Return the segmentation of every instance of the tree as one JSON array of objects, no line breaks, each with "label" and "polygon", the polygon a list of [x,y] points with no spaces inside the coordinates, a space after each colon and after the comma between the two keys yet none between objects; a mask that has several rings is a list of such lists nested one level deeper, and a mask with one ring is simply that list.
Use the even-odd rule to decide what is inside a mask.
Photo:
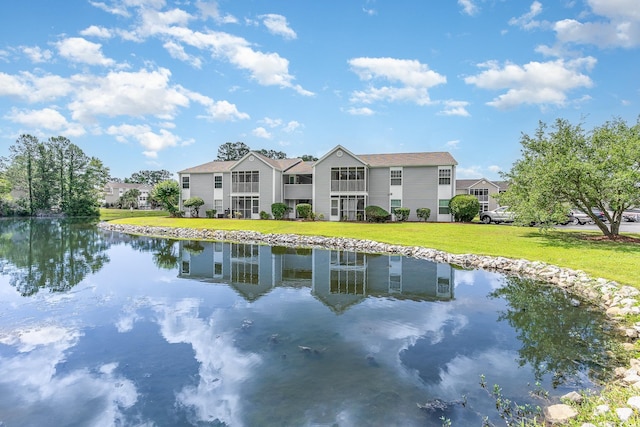
[{"label": "tree", "polygon": [[191,213],[191,217],[199,217],[199,210],[201,206],[205,204],[204,200],[200,197],[192,197],[183,202],[184,207],[190,208]]},{"label": "tree", "polygon": [[35,214],[34,203],[34,158],[36,155],[36,147],[39,143],[37,137],[30,135],[23,134],[17,139],[16,144],[10,147],[11,156],[10,157],[11,163],[7,172],[7,177],[16,191],[26,194],[26,208],[30,215]]},{"label": "tree", "polygon": [[304,161],[317,161],[318,159],[318,158],[312,155],[302,155],[301,158]]},{"label": "tree", "polygon": [[125,178],[124,182],[129,183],[146,184],[152,186],[154,186],[159,183],[171,179],[172,174],[168,171],[163,169],[161,170],[143,170],[133,173],[130,178]]},{"label": "tree", "polygon": [[163,206],[163,208],[169,212],[173,216],[177,216],[179,212],[177,205],[179,200],[180,190],[177,180],[167,180],[159,183],[154,187],[151,193],[151,197]]},{"label": "tree", "polygon": [[132,208],[138,208],[138,203],[139,197],[141,193],[139,189],[131,189],[126,191],[123,195],[118,198],[118,203],[122,209],[127,207]]},{"label": "tree", "polygon": [[[501,175],[509,182],[509,189],[498,196],[502,205],[508,205],[516,215],[516,221],[525,224],[534,222],[546,224],[565,221],[568,209],[574,207],[586,212],[606,237],[613,239],[618,237],[623,212],[630,207],[640,205],[640,120],[632,127],[620,119],[614,119],[588,133],[579,125],[574,126],[564,119],[557,119],[550,131],[544,123],[540,123],[534,136],[524,134],[521,139],[522,149],[522,158],[516,161],[510,171]],[[591,208],[597,208],[604,212],[606,223],[592,212]]]},{"label": "tree", "polygon": [[449,202],[450,213],[454,215],[454,220],[457,222],[471,222],[475,216],[479,213],[480,205],[478,200],[475,196],[467,194],[461,194],[453,197]]},{"label": "tree", "polygon": [[281,151],[271,150],[261,149],[256,151],[256,152],[261,154],[269,158],[278,160],[287,158],[287,154]]},{"label": "tree", "polygon": [[219,147],[217,156],[217,160],[222,161],[226,161],[239,160],[251,150],[245,143],[241,142],[231,143],[232,142],[227,142]]}]

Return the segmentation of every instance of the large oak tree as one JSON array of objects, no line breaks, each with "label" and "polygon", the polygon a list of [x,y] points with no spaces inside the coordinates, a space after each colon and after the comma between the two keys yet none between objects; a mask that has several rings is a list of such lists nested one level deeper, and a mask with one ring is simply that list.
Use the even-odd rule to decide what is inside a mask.
[{"label": "large oak tree", "polygon": [[[581,125],[574,125],[563,119],[557,119],[550,128],[541,121],[535,135],[523,134],[521,139],[522,149],[522,158],[516,161],[510,171],[501,175],[508,181],[508,190],[499,196],[500,203],[509,206],[516,214],[517,221],[521,223],[538,223],[561,222],[565,219],[569,208],[577,208],[587,213],[606,237],[613,238],[618,237],[623,212],[633,206],[640,206],[640,120],[631,126],[621,119],[617,118],[586,132]],[[604,212],[606,223],[592,212],[592,208],[597,208]]]}]

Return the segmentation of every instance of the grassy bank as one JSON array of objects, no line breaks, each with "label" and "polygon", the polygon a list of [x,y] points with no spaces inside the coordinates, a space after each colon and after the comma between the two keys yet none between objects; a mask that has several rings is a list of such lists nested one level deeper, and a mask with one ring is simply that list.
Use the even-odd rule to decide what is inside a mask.
[{"label": "grassy bank", "polygon": [[100,208],[100,219],[109,221],[111,220],[123,218],[142,217],[167,217],[168,215],[167,211],[153,210],[140,210],[118,209],[112,209]]},{"label": "grassy bank", "polygon": [[[394,223],[380,224],[318,221],[312,222],[261,220],[208,219],[200,218],[169,218],[165,216],[121,218],[113,222],[136,225],[224,230],[249,230],[267,234],[294,234],[363,239],[402,245],[427,247],[457,254],[469,253],[541,261],[555,265],[584,271],[594,277],[601,277],[640,288],[640,244],[584,239],[587,236],[599,236],[598,232],[590,233],[565,230],[542,232],[537,228],[497,225],[445,223]],[[637,234],[631,236],[640,238]]]}]

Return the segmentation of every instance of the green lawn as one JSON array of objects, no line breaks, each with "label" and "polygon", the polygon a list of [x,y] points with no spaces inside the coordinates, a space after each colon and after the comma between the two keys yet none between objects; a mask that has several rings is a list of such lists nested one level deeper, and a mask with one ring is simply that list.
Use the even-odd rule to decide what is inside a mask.
[{"label": "green lawn", "polygon": [[123,218],[140,217],[165,217],[169,215],[166,211],[154,210],[137,210],[135,209],[132,211],[128,209],[114,209],[100,208],[100,220],[111,220]]},{"label": "green lawn", "polygon": [[[640,244],[587,240],[583,238],[588,233],[563,230],[543,232],[536,228],[501,225],[446,223],[422,223],[414,222],[377,224],[321,221],[311,222],[264,220],[207,219],[201,218],[168,218],[165,213],[155,217],[137,217],[118,219],[113,222],[137,225],[224,230],[250,230],[268,234],[294,234],[365,239],[394,244],[432,248],[456,254],[469,253],[541,261],[563,267],[582,270],[594,277],[601,277],[640,288]],[[631,236],[640,238],[637,234]]]}]

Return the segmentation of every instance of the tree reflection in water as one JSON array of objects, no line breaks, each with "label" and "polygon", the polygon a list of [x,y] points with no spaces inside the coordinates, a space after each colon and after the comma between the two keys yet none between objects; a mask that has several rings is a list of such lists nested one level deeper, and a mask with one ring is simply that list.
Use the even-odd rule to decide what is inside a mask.
[{"label": "tree reflection in water", "polygon": [[85,219],[78,220],[70,219],[33,219],[5,220],[0,221],[0,258],[4,260],[3,270],[10,276],[10,284],[15,287],[22,296],[32,296],[44,288],[52,292],[62,292],[67,291],[84,279],[88,274],[98,272],[110,260],[106,253],[110,246],[104,235]]},{"label": "tree reflection in water", "polygon": [[522,346],[519,351],[520,365],[530,364],[534,370],[536,378],[540,379],[547,373],[553,374],[553,387],[564,383],[566,377],[571,377],[579,371],[588,371],[599,379],[605,379],[616,362],[616,351],[611,351],[617,345],[614,339],[614,331],[604,314],[558,288],[529,279],[507,277],[505,285],[490,294],[491,298],[504,298],[508,304],[508,309],[500,314],[498,321],[506,320],[516,331]]}]

